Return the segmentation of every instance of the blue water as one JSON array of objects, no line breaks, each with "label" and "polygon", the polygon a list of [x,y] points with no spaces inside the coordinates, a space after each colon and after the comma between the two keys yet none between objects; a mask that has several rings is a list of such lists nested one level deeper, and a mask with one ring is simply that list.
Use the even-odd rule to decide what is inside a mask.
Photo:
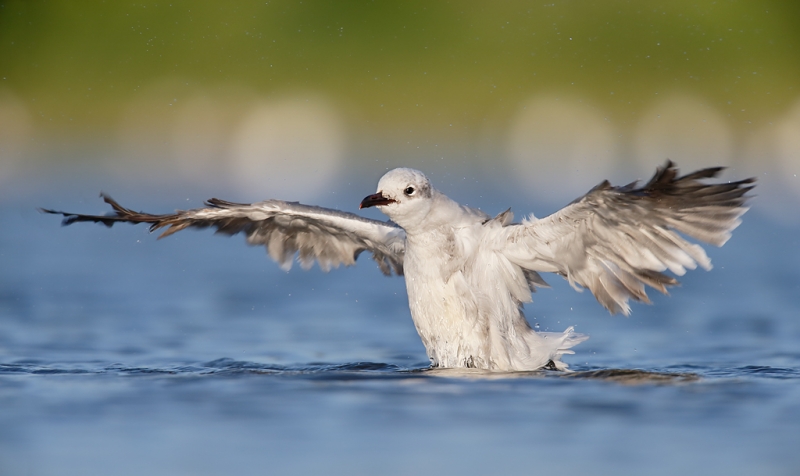
[{"label": "blue water", "polygon": [[[187,231],[159,241],[143,227],[81,224],[61,229],[57,218],[36,213],[34,205],[90,212],[104,210],[100,201],[67,187],[0,202],[0,475],[414,474],[654,474],[797,475],[800,465],[800,228],[773,223],[754,207],[725,248],[709,250],[716,269],[689,273],[668,298],[655,294],[653,306],[635,305],[632,317],[609,316],[588,293],[575,293],[557,276],[545,276],[554,288],[539,291],[526,313],[543,330],[562,330],[570,325],[592,337],[566,359],[578,373],[539,372],[495,375],[426,371],[427,359],[410,319],[402,279],[383,277],[365,256],[355,268],[282,272],[260,249],[243,246],[241,237],[222,238],[205,231]],[[127,189],[122,203],[138,210],[165,211],[188,204]]]}]

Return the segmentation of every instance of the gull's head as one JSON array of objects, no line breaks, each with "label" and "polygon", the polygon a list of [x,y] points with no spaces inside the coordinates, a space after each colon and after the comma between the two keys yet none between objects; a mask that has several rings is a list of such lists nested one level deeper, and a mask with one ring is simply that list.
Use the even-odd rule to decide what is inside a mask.
[{"label": "gull's head", "polygon": [[368,196],[360,203],[360,209],[374,206],[402,227],[412,226],[421,221],[428,215],[432,202],[432,188],[429,180],[423,173],[417,170],[408,168],[396,168],[386,173],[379,181],[377,188],[377,193]]}]

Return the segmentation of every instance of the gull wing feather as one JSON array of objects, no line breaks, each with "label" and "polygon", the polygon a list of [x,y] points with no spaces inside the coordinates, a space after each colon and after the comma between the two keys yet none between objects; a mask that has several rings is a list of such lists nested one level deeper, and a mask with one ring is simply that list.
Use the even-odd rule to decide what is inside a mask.
[{"label": "gull wing feather", "polygon": [[41,212],[64,215],[63,225],[81,222],[94,222],[104,224],[109,227],[118,222],[150,224],[150,232],[164,228],[159,238],[163,238],[186,228],[216,228],[216,233],[231,235],[243,233],[249,245],[264,245],[269,255],[285,269],[290,269],[296,253],[303,268],[309,269],[315,260],[324,271],[342,264],[348,266],[353,265],[360,252],[369,251],[383,273],[402,275],[405,246],[405,231],[391,222],[383,222],[336,210],[277,200],[268,200],[251,204],[235,203],[217,199],[207,200],[206,207],[160,215],[136,212],[121,206],[109,196],[101,194],[105,202],[112,207],[114,213],[107,215],[88,215],[41,209]]},{"label": "gull wing feather", "polygon": [[663,272],[668,270],[677,275],[683,275],[687,269],[694,269],[698,264],[706,270],[711,269],[711,262],[702,247],[685,239],[682,235],[720,247],[730,238],[731,231],[740,224],[740,216],[748,210],[746,193],[754,187],[752,178],[734,182],[707,184],[700,180],[716,177],[723,168],[708,168],[683,176],[678,176],[678,169],[668,160],[643,187],[637,187],[637,182],[615,188],[606,180],[561,210],[543,219],[530,218],[522,223],[503,228],[503,253],[513,262],[526,269],[559,273],[576,289],[589,288],[600,303],[612,313],[630,314],[629,300],[648,302],[645,284],[666,294],[666,286],[676,285],[679,281]]}]

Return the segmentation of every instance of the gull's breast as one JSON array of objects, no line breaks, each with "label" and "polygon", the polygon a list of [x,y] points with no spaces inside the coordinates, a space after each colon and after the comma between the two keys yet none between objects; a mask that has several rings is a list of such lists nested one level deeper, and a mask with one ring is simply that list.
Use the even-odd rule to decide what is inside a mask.
[{"label": "gull's breast", "polygon": [[470,367],[487,368],[489,364],[488,356],[489,340],[488,323],[482,321],[478,308],[475,295],[469,287],[461,271],[456,270],[448,276],[442,276],[442,269],[446,269],[449,263],[446,254],[441,252],[424,252],[430,250],[442,250],[440,246],[423,248],[423,253],[419,253],[419,248],[409,244],[406,251],[404,270],[411,314],[416,328],[434,366],[449,367]]}]

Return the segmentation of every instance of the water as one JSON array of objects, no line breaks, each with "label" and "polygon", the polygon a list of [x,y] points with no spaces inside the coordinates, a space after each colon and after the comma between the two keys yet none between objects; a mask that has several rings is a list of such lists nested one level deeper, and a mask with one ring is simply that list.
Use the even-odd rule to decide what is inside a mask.
[{"label": "water", "polygon": [[[35,213],[35,205],[90,211],[100,210],[98,202],[81,203],[64,190],[51,190],[0,204],[0,475],[119,474],[448,474],[561,473],[586,474],[796,474],[800,473],[800,252],[797,228],[775,224],[753,210],[725,248],[709,250],[716,269],[689,273],[670,297],[654,296],[655,306],[634,305],[632,318],[609,317],[588,293],[577,294],[556,276],[545,276],[554,288],[537,292],[526,314],[542,330],[562,330],[570,324],[592,337],[566,359],[578,373],[539,372],[492,375],[470,372],[427,371],[424,350],[411,324],[402,279],[382,277],[365,256],[356,268],[283,272],[264,257],[264,250],[243,246],[241,237],[227,239],[189,230],[159,242],[142,227],[79,225],[61,229],[56,218]],[[136,196],[124,200],[137,209],[169,210],[175,202]]]}]

